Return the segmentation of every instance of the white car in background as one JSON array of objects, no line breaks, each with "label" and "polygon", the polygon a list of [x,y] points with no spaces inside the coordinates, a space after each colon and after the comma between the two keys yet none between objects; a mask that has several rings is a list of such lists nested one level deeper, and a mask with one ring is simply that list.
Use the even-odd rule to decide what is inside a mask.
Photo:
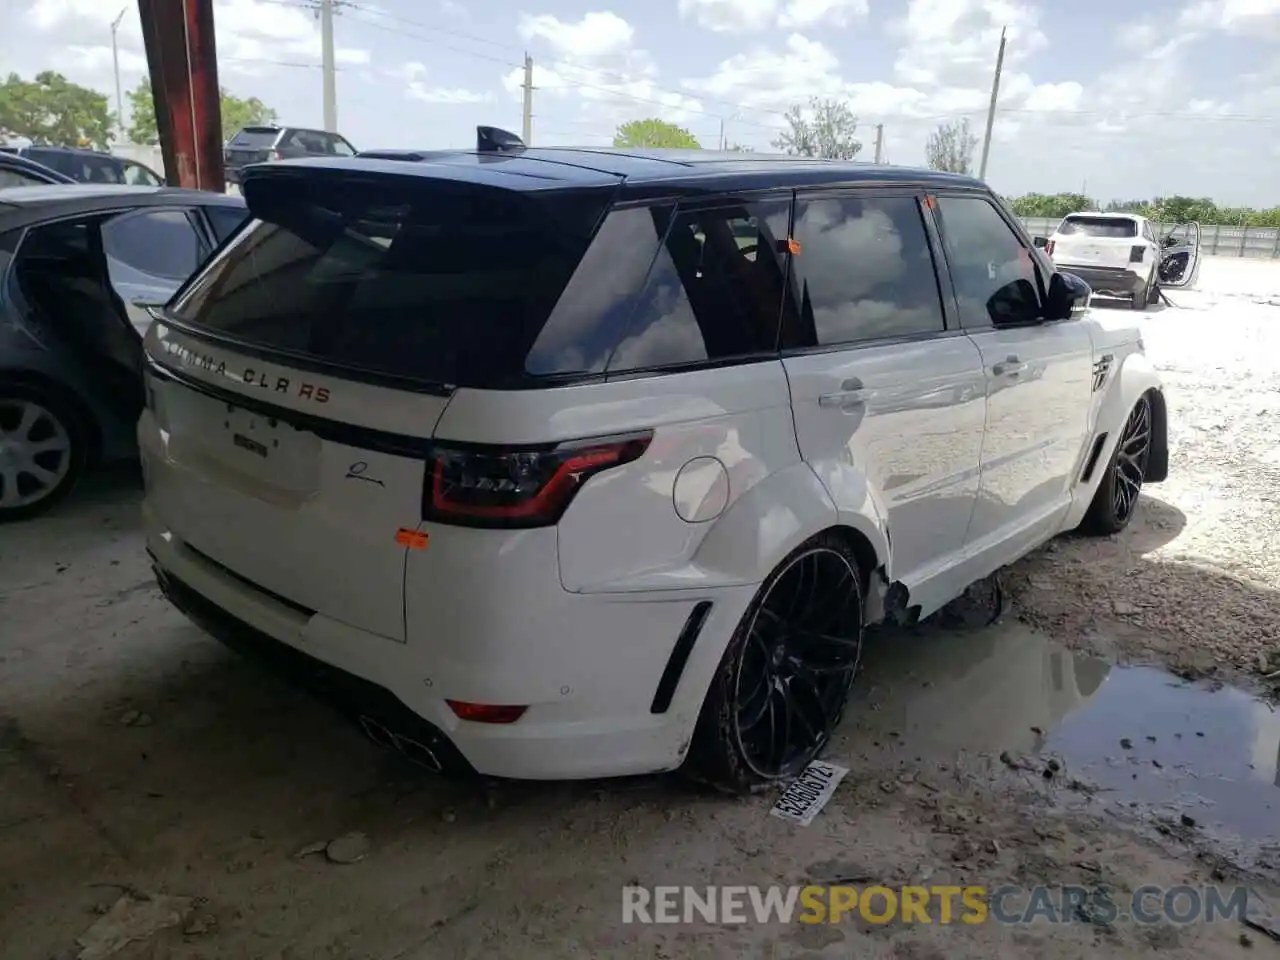
[{"label": "white car in background", "polygon": [[1095,295],[1129,300],[1135,310],[1145,310],[1148,305],[1159,301],[1161,287],[1192,287],[1199,275],[1200,257],[1200,227],[1198,223],[1176,223],[1167,235],[1161,239],[1155,222],[1136,214],[1122,213],[1081,212],[1070,214],[1062,220],[1043,248],[1057,268],[1077,275],[1089,284]]},{"label": "white car in background", "polygon": [[1147,305],[1158,301],[1160,246],[1155,229],[1147,218],[1134,214],[1082,212],[1071,214],[1064,218],[1047,242],[1045,249],[1057,268],[1073,273],[1088,283],[1096,295],[1130,300],[1134,310],[1145,310]]}]

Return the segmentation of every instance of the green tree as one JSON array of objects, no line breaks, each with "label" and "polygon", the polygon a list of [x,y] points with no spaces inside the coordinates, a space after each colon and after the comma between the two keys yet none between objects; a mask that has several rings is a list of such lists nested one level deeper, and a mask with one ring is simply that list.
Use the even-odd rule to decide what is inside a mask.
[{"label": "green tree", "polygon": [[106,95],[70,82],[63,76],[53,71],[42,71],[31,81],[25,81],[12,72],[0,87],[0,139],[26,138],[35,143],[56,146],[90,146],[106,150],[112,137],[113,115],[109,109]]},{"label": "green tree", "polygon": [[1018,217],[1061,218],[1071,213],[1097,209],[1097,202],[1080,194],[1067,193],[1050,195],[1034,193],[1010,200],[1010,207]]},{"label": "green tree", "polygon": [[807,108],[798,104],[792,106],[785,115],[789,129],[783,132],[773,141],[773,145],[789,154],[818,158],[850,160],[862,149],[862,143],[855,137],[858,121],[847,103],[838,100],[813,97]]},{"label": "green tree", "polygon": [[977,136],[971,133],[968,118],[956,122],[940,124],[936,130],[929,136],[926,146],[926,154],[928,167],[933,170],[969,175],[973,169],[973,154],[978,142]]},{"label": "green tree", "polygon": [[635,147],[701,149],[701,145],[688,130],[677,125],[653,118],[626,122],[618,127],[613,139],[613,146],[618,147]]},{"label": "green tree", "polygon": [[[278,118],[277,112],[255,97],[244,99],[229,93],[225,88],[220,88],[220,103],[222,130],[222,140],[227,140],[245,126],[268,124],[276,122]],[[126,132],[131,142],[142,145],[154,145],[158,143],[158,130],[151,84],[146,76],[127,95],[131,109],[130,123]]]}]

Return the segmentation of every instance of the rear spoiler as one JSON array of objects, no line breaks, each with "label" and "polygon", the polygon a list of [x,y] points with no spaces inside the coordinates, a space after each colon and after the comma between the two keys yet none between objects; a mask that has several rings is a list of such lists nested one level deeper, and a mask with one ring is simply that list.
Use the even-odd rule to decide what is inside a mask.
[{"label": "rear spoiler", "polygon": [[526,149],[525,143],[517,136],[510,132],[499,128],[488,126],[477,126],[477,153],[513,153],[520,152]]},{"label": "rear spoiler", "polygon": [[[500,128],[489,126],[476,126],[476,152],[482,154],[505,153],[520,153],[526,149],[526,144],[516,135]],[[392,149],[380,149],[359,151],[357,155],[362,158],[398,160],[412,162],[420,162],[432,159],[454,155],[465,151],[447,148],[434,150]]]}]

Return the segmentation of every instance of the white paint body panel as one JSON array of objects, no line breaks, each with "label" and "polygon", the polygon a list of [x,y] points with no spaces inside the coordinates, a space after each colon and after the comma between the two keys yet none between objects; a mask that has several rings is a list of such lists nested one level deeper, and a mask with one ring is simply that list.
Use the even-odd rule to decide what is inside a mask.
[{"label": "white paint body panel", "polygon": [[[491,443],[535,443],[653,430],[652,444],[641,459],[590,479],[555,528],[487,530],[421,522],[423,459],[373,452],[290,427],[282,435],[239,418],[229,427],[224,405],[177,382],[161,383],[138,428],[148,487],[144,513],[149,545],[160,566],[230,613],[282,642],[384,687],[446,734],[476,769],[485,774],[541,779],[637,774],[674,768],[682,762],[711,676],[757,587],[787,553],[820,531],[842,524],[864,535],[889,581],[901,581],[926,615],[979,578],[1080,521],[1095,486],[1075,483],[1094,435],[1107,430],[1112,442],[1138,395],[1159,385],[1130,325],[1088,317],[1048,327],[865,347],[693,372],[527,392],[462,390],[441,398],[306,373],[195,343],[156,323],[145,337],[150,357],[190,378],[234,395],[267,399],[281,410],[416,438]],[[681,628],[697,602],[714,604],[665,714],[650,713],[652,698]],[[518,723],[502,726],[458,721],[444,700],[530,705]],[[988,368],[1010,349],[1043,372],[1011,386],[996,382]],[[1090,392],[1092,362],[1102,352],[1115,357],[1103,390]],[[232,441],[235,433],[282,443],[266,459]],[[427,549],[406,549],[394,537],[400,527],[429,534]],[[360,461],[364,480],[347,476]]]}]

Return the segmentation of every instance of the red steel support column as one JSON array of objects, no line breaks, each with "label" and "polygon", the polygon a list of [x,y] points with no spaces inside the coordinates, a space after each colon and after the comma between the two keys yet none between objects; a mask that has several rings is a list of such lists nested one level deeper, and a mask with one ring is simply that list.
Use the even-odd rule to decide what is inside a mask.
[{"label": "red steel support column", "polygon": [[213,15],[213,0],[138,0],[155,108],[158,132],[169,185],[225,191],[219,93]]}]

